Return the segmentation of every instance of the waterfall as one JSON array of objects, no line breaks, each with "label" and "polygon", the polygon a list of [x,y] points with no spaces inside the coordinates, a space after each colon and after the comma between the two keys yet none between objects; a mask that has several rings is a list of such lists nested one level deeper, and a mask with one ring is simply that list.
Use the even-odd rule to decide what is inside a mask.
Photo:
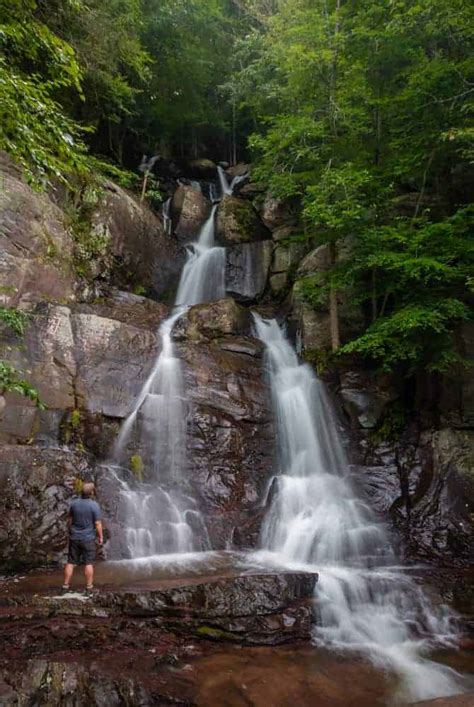
[{"label": "waterfall", "polygon": [[232,190],[228,182],[226,174],[224,170],[221,166],[218,166],[217,169],[219,181],[221,192],[222,197],[228,195],[232,195]]},{"label": "waterfall", "polygon": [[162,207],[162,214],[163,228],[166,235],[171,235],[172,231],[172,222],[170,214],[171,202],[172,200],[170,196],[163,204]]},{"label": "waterfall", "polygon": [[266,347],[266,357],[276,424],[280,468],[270,487],[268,498],[269,508],[262,531],[263,559],[280,565],[310,568],[320,573],[314,602],[320,621],[313,637],[316,643],[342,650],[353,650],[368,656],[374,664],[397,674],[400,679],[399,699],[418,700],[454,694],[461,690],[458,673],[423,657],[436,646],[453,646],[455,641],[455,618],[445,607],[435,611],[420,588],[395,563],[395,558],[387,532],[364,501],[354,492],[349,477],[349,467],[333,407],[322,383],[307,364],[300,364],[295,353],[275,320],[267,321],[254,314],[256,333]]},{"label": "waterfall", "polygon": [[188,258],[184,266],[175,302],[176,306],[187,306],[203,302],[207,302],[225,297],[225,248],[215,246],[215,213],[219,204],[215,204],[212,208],[211,213],[202,228],[197,242],[188,246]]},{"label": "waterfall", "polygon": [[218,166],[217,169],[219,181],[221,192],[222,197],[228,195],[232,195],[234,192],[238,184],[245,180],[248,176],[248,172],[242,175],[236,176],[234,177],[229,186],[228,180],[226,174],[224,170],[221,166]]},{"label": "waterfall", "polygon": [[133,488],[117,474],[126,529],[126,554],[133,559],[158,554],[182,553],[211,549],[207,532],[195,500],[181,491],[187,466],[186,453],[186,433],[188,409],[182,377],[181,362],[176,354],[171,333],[176,322],[190,305],[216,300],[225,296],[225,249],[215,245],[215,220],[216,204],[201,229],[196,242],[188,247],[187,260],[183,269],[176,297],[175,312],[160,325],[161,351],[129,415],[123,424],[114,447],[113,456],[115,466],[126,466],[127,447],[135,433],[146,458],[147,484],[139,479],[138,488]]}]

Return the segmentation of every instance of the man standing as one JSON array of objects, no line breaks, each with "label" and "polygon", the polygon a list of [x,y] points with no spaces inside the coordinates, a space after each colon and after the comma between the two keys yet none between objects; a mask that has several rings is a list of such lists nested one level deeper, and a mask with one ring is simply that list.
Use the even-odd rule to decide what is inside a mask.
[{"label": "man standing", "polygon": [[68,560],[64,572],[64,582],[62,592],[68,592],[75,565],[84,565],[84,572],[86,580],[86,594],[92,595],[94,566],[96,554],[96,535],[99,546],[103,545],[103,537],[102,516],[100,507],[96,501],[91,498],[95,495],[95,487],[93,483],[85,483],[82,488],[81,497],[72,501],[70,505],[68,518],[69,536],[69,545]]}]

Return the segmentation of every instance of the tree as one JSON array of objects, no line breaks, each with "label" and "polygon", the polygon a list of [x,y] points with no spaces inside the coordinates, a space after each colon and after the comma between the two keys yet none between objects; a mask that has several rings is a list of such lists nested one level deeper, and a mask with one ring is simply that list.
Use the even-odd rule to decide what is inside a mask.
[{"label": "tree", "polygon": [[[255,178],[268,186],[277,197],[298,199],[307,238],[330,246],[332,265],[326,280],[330,302],[333,348],[338,345],[335,289],[345,287],[366,307],[368,329],[364,337],[346,346],[341,351],[365,353],[387,367],[402,366],[407,372],[417,365],[447,366],[452,358],[452,330],[468,313],[469,295],[468,276],[459,263],[472,263],[467,228],[472,215],[463,208],[474,180],[468,140],[472,137],[473,7],[464,0],[404,0],[376,3],[343,3],[338,0],[291,0],[280,4],[272,16],[258,14],[258,23],[240,51],[247,51],[248,63],[238,74],[243,104],[253,113],[257,129],[249,140],[256,160]],[[350,242],[351,261],[343,267],[337,255],[338,244]],[[437,346],[425,345],[431,335]],[[449,258],[443,248],[454,248]],[[311,282],[305,289],[311,299]],[[428,278],[428,263],[434,270]]]}]

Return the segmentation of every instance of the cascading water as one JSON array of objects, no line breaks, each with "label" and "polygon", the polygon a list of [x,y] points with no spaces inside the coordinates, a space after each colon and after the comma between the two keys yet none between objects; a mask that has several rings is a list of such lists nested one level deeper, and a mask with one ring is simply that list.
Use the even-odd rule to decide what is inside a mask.
[{"label": "cascading water", "polygon": [[315,632],[315,642],[341,650],[348,649],[364,653],[378,666],[396,673],[401,677],[399,700],[414,700],[454,694],[461,690],[458,673],[422,657],[436,645],[454,646],[454,617],[446,608],[435,612],[419,587],[400,568],[394,567],[394,555],[386,530],[375,519],[369,507],[355,493],[348,477],[349,468],[334,412],[324,386],[308,365],[301,363],[275,320],[267,321],[254,314],[257,335],[265,345],[279,445],[280,474],[271,483],[268,498],[270,506],[262,532],[263,560],[286,566],[310,567],[319,573],[315,602],[320,624]]},{"label": "cascading water", "polygon": [[237,185],[243,181],[248,177],[248,173],[240,175],[234,177],[229,185],[226,174],[224,170],[220,165],[217,168],[222,197],[228,195],[232,195],[234,192]]},{"label": "cascading water", "polygon": [[172,231],[172,220],[170,214],[171,202],[172,200],[170,196],[163,204],[162,207],[162,214],[163,228],[166,235],[171,235]]},{"label": "cascading water", "polygon": [[199,303],[219,299],[225,297],[225,248],[215,246],[215,214],[218,204],[212,207],[211,214],[202,228],[197,242],[188,246],[188,257],[183,270],[175,302],[175,306],[188,306]]},{"label": "cascading water", "polygon": [[174,313],[162,323],[159,331],[162,348],[153,368],[135,403],[134,407],[123,425],[114,448],[113,458],[116,465],[123,465],[134,433],[140,441],[139,446],[147,462],[147,483],[140,482],[138,489],[132,487],[117,474],[122,500],[122,511],[126,527],[126,552],[132,559],[158,554],[183,553],[210,549],[206,528],[192,496],[185,496],[179,487],[186,469],[186,445],[187,407],[182,378],[181,363],[175,352],[171,333],[176,322],[189,306],[225,297],[225,249],[215,245],[214,228],[216,205],[201,229],[197,242],[188,246],[188,257],[183,270],[176,298]]}]

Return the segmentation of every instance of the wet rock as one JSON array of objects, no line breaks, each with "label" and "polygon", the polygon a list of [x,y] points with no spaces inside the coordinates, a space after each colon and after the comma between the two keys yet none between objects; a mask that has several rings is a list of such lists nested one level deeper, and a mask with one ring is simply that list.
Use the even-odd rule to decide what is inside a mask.
[{"label": "wet rock", "polygon": [[312,598],[317,578],[317,574],[281,572],[268,574],[248,575],[219,579],[207,582],[193,583],[168,589],[144,591],[136,590],[98,596],[95,602],[100,606],[110,606],[123,615],[129,614],[138,616],[155,615],[179,616],[192,613],[193,617],[211,620],[221,619],[226,620],[267,615],[285,610],[299,599]]},{"label": "wet rock", "polygon": [[74,482],[77,477],[93,478],[93,468],[87,455],[56,449],[42,449],[35,447],[14,445],[0,447],[0,565],[3,569],[26,566],[37,566],[50,562],[58,562],[62,557],[67,545],[66,515],[68,503],[74,492]]},{"label": "wet rock", "polygon": [[180,185],[175,193],[172,200],[171,209],[175,233],[180,241],[184,243],[190,242],[196,239],[201,227],[208,217],[211,209],[211,204],[204,196],[201,191],[190,186]]},{"label": "wet rock", "polygon": [[[57,705],[87,705],[91,707],[118,707],[124,704],[143,707],[165,704],[173,704],[184,707],[188,706],[192,703],[174,698],[156,686],[143,686],[143,677],[137,680],[129,675],[124,676],[107,670],[100,670],[96,664],[91,664],[84,655],[81,662],[62,662],[58,660],[30,660],[26,663],[10,663],[0,671],[0,704],[22,706],[34,704]],[[13,695],[12,701],[3,702],[3,695],[8,700]]]},{"label": "wet rock", "polygon": [[71,318],[74,335],[77,366],[75,385],[78,407],[92,413],[98,412],[111,417],[124,417],[129,413],[134,400],[139,393],[149,373],[159,349],[159,338],[154,332],[92,314],[73,314]]},{"label": "wet rock", "polygon": [[392,380],[387,376],[378,375],[370,371],[345,371],[340,378],[341,382],[340,393],[344,408],[354,426],[360,426],[366,429],[373,429],[380,423],[389,404],[398,398],[398,391],[394,388]]},{"label": "wet rock", "polygon": [[23,594],[21,581],[1,602],[7,605],[2,612],[2,620],[20,618],[26,606],[29,619],[52,616],[57,617],[86,617],[99,620],[109,629],[128,618],[154,620],[161,630],[171,631],[187,637],[191,636],[208,640],[236,641],[243,644],[266,644],[275,645],[289,641],[308,640],[314,619],[312,599],[318,575],[314,573],[275,572],[252,575],[231,576],[209,580],[175,581],[175,586],[157,588],[126,586],[116,589],[104,587],[90,602],[74,595],[61,597],[43,593]]},{"label": "wet rock", "polygon": [[235,334],[250,334],[250,315],[247,309],[240,306],[233,299],[229,298],[215,302],[196,305],[190,308],[177,324],[174,331],[174,338],[179,339],[185,338],[195,342]]},{"label": "wet rock", "polygon": [[430,561],[439,560],[455,565],[474,560],[472,543],[474,500],[474,476],[472,466],[474,455],[474,433],[470,431],[460,431],[444,429],[433,433],[426,433],[421,440],[421,448],[424,458],[419,484],[412,497],[412,505],[407,521],[410,535],[407,539],[409,552],[418,557],[424,558]]},{"label": "wet rock", "polygon": [[219,240],[223,245],[231,245],[239,243],[247,243],[257,241],[266,240],[270,238],[270,234],[259,218],[257,213],[253,207],[249,202],[234,196],[225,196],[220,203],[217,211],[216,224],[216,233]]},{"label": "wet rock", "polygon": [[110,277],[113,284],[124,289],[131,287],[141,287],[158,296],[162,296],[174,287],[184,259],[184,254],[178,247],[175,240],[164,233],[161,218],[152,212],[145,203],[141,203],[131,194],[109,181],[103,195],[94,211],[91,224],[93,232],[102,236],[106,236],[110,243],[110,250],[115,260]]},{"label": "wet rock", "polygon": [[112,290],[107,297],[91,304],[76,304],[73,309],[74,313],[91,314],[108,319],[112,319],[136,327],[157,331],[161,323],[169,315],[169,308],[163,303],[128,292],[117,290]]},{"label": "wet rock", "polygon": [[471,707],[474,703],[474,692],[470,692],[465,694],[456,695],[449,697],[443,697],[431,700],[413,703],[413,707]]},{"label": "wet rock", "polygon": [[[49,428],[56,409],[71,409],[75,408],[74,379],[76,372],[76,363],[74,353],[74,342],[70,318],[70,309],[62,306],[47,305],[39,307],[29,319],[24,342],[13,340],[4,342],[2,357],[24,373],[32,385],[38,389],[42,401],[49,409],[40,412],[32,401],[16,393],[10,393],[5,396],[6,404],[0,419],[0,439],[8,443],[29,441],[32,436],[44,432],[44,427]],[[57,440],[57,434],[52,438]]]},{"label": "wet rock", "polygon": [[75,279],[72,263],[73,242],[67,226],[66,217],[45,193],[34,191],[22,177],[21,172],[4,152],[0,152],[0,179],[2,187],[0,191],[0,303],[4,306],[31,309],[35,303],[44,299],[68,302],[74,300],[74,283]]},{"label": "wet rock", "polygon": [[261,298],[265,290],[272,258],[273,246],[272,241],[266,240],[257,242],[237,244],[226,249],[226,285],[228,294],[240,301],[247,302],[252,302]]},{"label": "wet rock", "polygon": [[[258,534],[262,514],[257,514],[264,489],[272,468],[274,451],[272,417],[269,405],[269,392],[263,378],[260,342],[252,346],[250,339],[242,349],[242,337],[227,337],[207,345],[179,344],[185,367],[186,388],[191,402],[190,419],[190,458],[192,462],[189,477],[205,516],[213,547],[224,548],[235,539],[241,547],[253,547]],[[241,532],[234,537],[235,528],[239,528]],[[255,520],[254,524],[247,522],[251,518]]]},{"label": "wet rock", "polygon": [[32,441],[56,445],[59,440],[68,441],[61,432],[60,428],[64,421],[64,413],[81,409],[81,417],[86,421],[87,413],[122,417],[126,416],[148,373],[159,346],[158,327],[167,314],[167,308],[160,304],[134,295],[117,292],[106,301],[93,305],[75,305],[74,309],[51,305],[39,306],[30,319],[23,345],[10,346],[2,355],[20,370],[27,371],[28,380],[38,389],[41,399],[48,407],[42,412],[28,399],[17,394],[8,394],[5,398],[5,406],[0,419],[0,440],[9,443]]}]

